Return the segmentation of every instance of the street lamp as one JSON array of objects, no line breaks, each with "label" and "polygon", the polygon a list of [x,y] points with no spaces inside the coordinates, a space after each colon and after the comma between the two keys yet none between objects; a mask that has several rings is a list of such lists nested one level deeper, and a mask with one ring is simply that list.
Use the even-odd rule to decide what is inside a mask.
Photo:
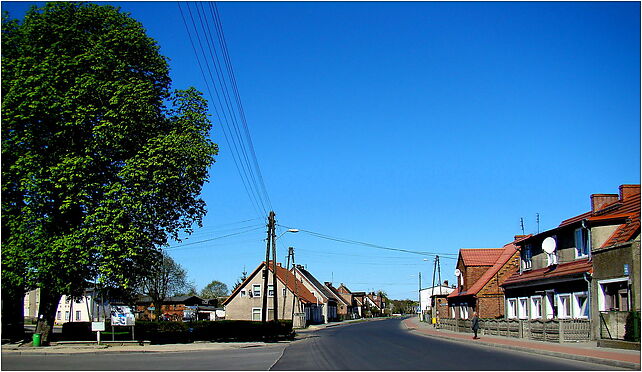
[{"label": "street lamp", "polygon": [[297,233],[301,230],[293,228],[292,228],[289,229],[280,234],[276,239],[277,240],[281,237],[286,233],[288,232],[293,233]]}]

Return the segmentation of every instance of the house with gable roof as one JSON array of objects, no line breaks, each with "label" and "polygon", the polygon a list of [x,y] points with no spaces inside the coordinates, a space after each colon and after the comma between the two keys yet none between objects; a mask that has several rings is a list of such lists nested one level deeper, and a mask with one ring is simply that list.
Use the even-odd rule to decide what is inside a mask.
[{"label": "house with gable roof", "polygon": [[311,322],[314,323],[325,323],[338,320],[337,309],[337,300],[331,290],[329,289],[315,278],[303,265],[296,265],[293,269],[297,277],[301,277],[303,285],[314,295],[317,300],[317,305],[320,310],[318,313],[314,313]]},{"label": "house with gable roof", "polygon": [[363,292],[358,292],[352,293],[342,282],[337,290],[344,299],[351,304],[348,315],[349,318],[354,319],[363,317],[363,304],[362,297],[366,294]]},{"label": "house with gable roof", "polygon": [[627,311],[640,308],[639,294],[634,283],[639,284],[640,248],[640,185],[620,185],[619,194],[591,194],[591,210],[563,221],[556,228],[542,232],[520,242],[521,254],[520,270],[514,273],[503,285],[506,290],[508,317],[527,319],[589,319],[591,323],[591,338],[597,338],[601,323],[607,323],[602,317],[603,313]]},{"label": "house with gable roof", "polygon": [[276,263],[276,271],[277,281],[275,286],[273,280],[273,274],[274,266],[271,260],[267,266],[264,260],[257,267],[232,293],[223,303],[226,319],[233,320],[245,320],[262,321],[264,275],[268,274],[268,291],[267,312],[268,320],[274,320],[273,297],[276,293],[279,307],[277,314],[279,319],[293,320],[292,313],[304,313],[306,324],[312,321],[320,313],[320,309],[317,305],[317,299],[305,286],[300,276],[282,267],[280,263]]},{"label": "house with gable roof", "polygon": [[460,319],[468,319],[475,310],[480,318],[495,318],[502,317],[504,313],[504,294],[500,284],[514,273],[519,264],[519,252],[517,243],[529,236],[517,235],[511,243],[505,245],[501,248],[481,249],[460,249],[457,267],[458,273],[457,278],[458,282],[455,290],[447,296],[448,306],[450,313],[450,317]]},{"label": "house with gable roof", "polygon": [[324,282],[325,286],[333,293],[335,298],[337,301],[337,315],[340,320],[349,319],[352,312],[352,306],[351,302],[346,299],[330,282]]}]

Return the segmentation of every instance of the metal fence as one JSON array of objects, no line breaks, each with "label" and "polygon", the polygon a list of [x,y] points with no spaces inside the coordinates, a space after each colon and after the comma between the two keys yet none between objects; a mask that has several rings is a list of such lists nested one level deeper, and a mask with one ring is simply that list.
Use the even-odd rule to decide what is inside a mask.
[{"label": "metal fence", "polygon": [[622,340],[640,342],[640,312],[612,311],[600,312],[600,327],[599,336],[601,339]]},{"label": "metal fence", "polygon": [[[524,320],[509,319],[480,319],[479,323],[481,334],[520,338],[551,342],[584,342],[590,340],[590,320],[580,319]],[[467,319],[442,319],[440,321],[439,328],[457,332],[472,333],[471,325],[471,321]]]}]

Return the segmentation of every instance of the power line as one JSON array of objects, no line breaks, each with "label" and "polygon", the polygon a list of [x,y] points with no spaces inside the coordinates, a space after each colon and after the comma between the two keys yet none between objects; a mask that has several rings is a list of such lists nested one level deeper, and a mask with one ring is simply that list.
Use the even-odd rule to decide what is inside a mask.
[{"label": "power line", "polygon": [[188,2],[183,3],[186,8],[189,18],[185,16],[181,2],[178,2],[178,6],[210,98],[210,104],[215,113],[224,135],[238,173],[241,178],[245,191],[256,212],[261,216],[267,215],[268,209],[272,209],[271,202],[258,163],[246,119],[227,46],[220,17],[217,8],[209,3],[209,11],[199,2],[192,4]]},{"label": "power line", "polygon": [[166,250],[174,250],[179,249],[184,247],[202,243],[221,239],[238,235],[254,231],[261,229],[263,229],[263,226],[259,226],[248,230],[238,232],[212,238],[183,244],[180,245],[167,248]]},{"label": "power line", "polygon": [[[449,253],[439,253],[422,251],[418,251],[396,248],[388,247],[370,243],[347,239],[343,238],[335,237],[299,228],[298,230],[319,238],[345,243],[347,244],[360,245],[377,249],[387,250],[407,253],[421,255],[425,256],[444,255],[446,256],[451,255],[456,255]],[[280,225],[289,229],[290,227],[284,225]]]}]

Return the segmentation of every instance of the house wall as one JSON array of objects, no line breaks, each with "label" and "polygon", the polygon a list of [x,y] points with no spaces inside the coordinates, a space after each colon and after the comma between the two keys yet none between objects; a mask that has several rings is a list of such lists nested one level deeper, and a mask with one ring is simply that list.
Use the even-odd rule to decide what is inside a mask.
[{"label": "house wall", "polygon": [[466,290],[476,283],[491,266],[471,266],[466,268],[463,272],[464,276],[464,289]]},{"label": "house wall", "polygon": [[591,230],[591,249],[594,250],[599,249],[612,235],[618,227],[620,225],[610,225],[606,226],[592,227]]},{"label": "house wall", "polygon": [[513,255],[487,283],[477,294],[477,311],[480,318],[496,318],[503,317],[504,315],[505,300],[503,288],[499,286],[519,269],[520,252],[516,251]]},{"label": "house wall", "polygon": [[[640,284],[640,239],[639,235],[631,244],[625,245],[615,248],[594,250],[592,254],[593,264],[593,276],[591,286],[591,319],[600,320],[600,311],[602,307],[601,300],[601,295],[602,289],[599,281],[623,278],[629,278],[630,299],[632,310],[640,311],[640,297],[638,289]],[[594,339],[599,335],[600,325],[599,320],[592,322],[592,333]],[[628,276],[625,272],[624,265],[628,263]]]},{"label": "house wall", "polygon": [[[225,307],[226,320],[252,320],[252,312],[254,308],[262,309],[263,303],[263,279],[260,270],[256,275],[247,282],[238,293]],[[277,280],[278,308],[278,318],[292,320],[292,303],[294,295],[292,291],[286,289],[287,294],[284,298],[283,293],[284,284]],[[257,297],[250,297],[249,294],[255,284],[261,285],[261,295]],[[273,308],[273,297],[268,297],[268,301],[267,305],[268,311]],[[295,312],[304,311],[300,306],[300,302],[297,298],[295,306]],[[271,285],[273,277],[272,272],[269,272],[268,279],[268,285]],[[244,289],[246,292],[246,296],[240,295]],[[303,285],[297,277],[298,285]],[[282,311],[285,305],[285,317]]]}]

